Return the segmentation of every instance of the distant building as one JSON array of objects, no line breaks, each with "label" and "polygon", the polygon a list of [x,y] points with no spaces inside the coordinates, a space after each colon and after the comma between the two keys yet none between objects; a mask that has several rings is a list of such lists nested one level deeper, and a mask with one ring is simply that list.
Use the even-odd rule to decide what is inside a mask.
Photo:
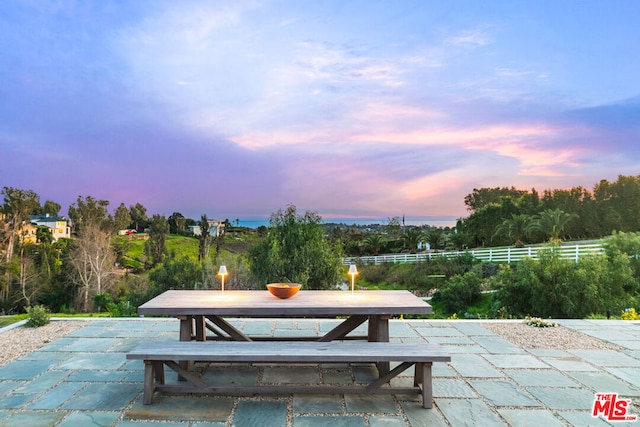
[{"label": "distant building", "polygon": [[118,235],[131,235],[136,234],[137,231],[134,229],[121,229],[123,230],[118,230]]},{"label": "distant building", "polygon": [[19,232],[18,236],[20,243],[37,243],[37,236],[36,234],[37,230],[37,226],[33,224],[24,222],[23,223]]},{"label": "distant building", "polygon": [[36,226],[45,226],[49,228],[52,234],[53,241],[56,241],[60,238],[70,238],[71,234],[70,227],[68,222],[65,218],[53,215],[45,214],[47,215],[34,215],[30,216],[31,225]]},{"label": "distant building", "polygon": [[[224,230],[224,226],[225,226],[223,221],[215,220],[208,220],[209,228],[209,233],[211,236],[218,237]],[[200,236],[202,233],[200,225],[190,225],[187,229],[196,236]]]}]

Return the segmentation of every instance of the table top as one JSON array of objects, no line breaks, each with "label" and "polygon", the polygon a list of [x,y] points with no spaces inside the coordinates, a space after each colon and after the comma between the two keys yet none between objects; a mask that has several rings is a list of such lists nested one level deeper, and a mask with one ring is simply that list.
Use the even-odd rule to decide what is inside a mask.
[{"label": "table top", "polygon": [[171,316],[188,315],[248,316],[258,317],[279,316],[332,316],[373,315],[432,314],[432,307],[423,300],[406,290],[356,291],[302,290],[289,299],[279,299],[267,291],[203,290],[169,290],[138,307],[138,314],[143,315],[167,315]]}]

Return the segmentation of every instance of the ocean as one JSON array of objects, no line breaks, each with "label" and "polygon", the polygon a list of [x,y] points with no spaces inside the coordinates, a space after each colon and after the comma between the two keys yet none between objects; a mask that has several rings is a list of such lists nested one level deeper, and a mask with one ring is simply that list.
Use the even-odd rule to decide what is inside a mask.
[{"label": "ocean", "polygon": [[[430,218],[426,217],[424,218],[405,218],[404,225],[420,226],[425,225],[440,227],[455,227],[458,218],[450,218],[438,217]],[[385,224],[389,221],[387,218],[381,219],[370,218],[366,219],[342,218],[323,218],[323,223],[343,223],[349,225],[360,225],[381,224]],[[269,219],[247,220],[239,219],[239,226],[256,229],[260,226],[269,226]],[[235,225],[234,220],[231,225]]]}]

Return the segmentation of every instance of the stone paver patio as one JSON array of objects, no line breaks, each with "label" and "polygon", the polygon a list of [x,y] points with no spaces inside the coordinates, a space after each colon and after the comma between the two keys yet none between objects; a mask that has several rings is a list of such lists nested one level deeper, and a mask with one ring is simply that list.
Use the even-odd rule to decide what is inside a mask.
[{"label": "stone paver patio", "polygon": [[[143,364],[139,361],[127,361],[124,354],[142,340],[178,340],[178,321],[173,319],[137,318],[133,319],[93,319],[76,331],[0,368],[0,426],[58,426],[62,427],[111,426],[123,427],[146,426],[249,426],[370,426],[560,426],[640,426],[640,422],[607,422],[591,415],[595,393],[615,393],[633,401],[628,414],[640,414],[640,324],[635,322],[596,320],[559,320],[563,326],[619,345],[623,350],[585,350],[521,349],[488,330],[481,321],[391,320],[390,339],[400,341],[425,340],[443,345],[452,355],[452,363],[435,363],[433,369],[434,409],[422,409],[419,396],[355,395],[273,395],[253,396],[169,395],[155,394],[153,405],[142,405]],[[211,364],[196,367],[214,381],[239,383],[338,384],[364,381],[376,373],[370,365],[223,366]],[[280,336],[319,334],[332,328],[335,320],[257,319],[236,319],[233,325],[253,335]],[[396,380],[411,382],[411,376],[401,376]],[[175,375],[169,372],[168,380],[173,382]]]}]

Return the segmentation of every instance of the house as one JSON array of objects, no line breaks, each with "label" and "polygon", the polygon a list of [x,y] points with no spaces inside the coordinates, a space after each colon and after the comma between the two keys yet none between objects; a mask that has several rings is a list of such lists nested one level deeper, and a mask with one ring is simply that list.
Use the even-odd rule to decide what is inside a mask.
[{"label": "house", "polygon": [[53,241],[56,241],[60,238],[71,238],[71,230],[68,222],[65,218],[54,215],[46,214],[44,215],[34,215],[30,216],[30,220],[32,225],[37,226],[45,226],[49,228],[52,234]]},{"label": "house", "polygon": [[[217,237],[224,232],[224,227],[225,225],[223,221],[213,220],[208,220],[209,228],[209,234],[212,236]],[[200,236],[202,234],[200,225],[190,225],[187,229],[196,236]]]},{"label": "house", "polygon": [[22,243],[37,243],[37,226],[33,224],[29,223],[23,222],[18,235],[19,241]]}]

